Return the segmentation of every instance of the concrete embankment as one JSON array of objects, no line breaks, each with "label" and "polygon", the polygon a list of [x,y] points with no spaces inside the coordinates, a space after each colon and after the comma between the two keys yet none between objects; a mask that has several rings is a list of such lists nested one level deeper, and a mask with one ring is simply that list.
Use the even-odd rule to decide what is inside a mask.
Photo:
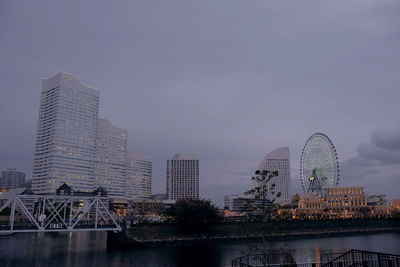
[{"label": "concrete embankment", "polygon": [[[194,229],[190,229],[180,226],[168,224],[152,225],[144,225],[136,226],[130,229],[126,229],[118,233],[109,233],[107,243],[109,248],[128,248],[169,245],[174,244],[189,244],[217,242],[240,240],[256,240],[262,238],[262,224],[257,222],[247,222],[245,223],[222,223],[205,230],[198,231]],[[400,231],[400,225],[399,221],[393,220],[345,220],[340,221],[294,221],[276,222],[268,223],[265,231],[265,236],[269,239],[289,239],[315,237],[352,235],[368,234],[386,232]]]}]

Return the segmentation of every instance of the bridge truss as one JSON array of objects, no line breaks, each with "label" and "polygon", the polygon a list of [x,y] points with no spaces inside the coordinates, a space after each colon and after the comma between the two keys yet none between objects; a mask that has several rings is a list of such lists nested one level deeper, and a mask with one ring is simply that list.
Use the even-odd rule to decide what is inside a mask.
[{"label": "bridge truss", "polygon": [[15,195],[14,197],[7,200],[0,207],[0,233],[33,232],[66,232],[89,231],[121,231],[121,228],[108,209],[108,200],[106,197],[92,196],[51,195]]}]

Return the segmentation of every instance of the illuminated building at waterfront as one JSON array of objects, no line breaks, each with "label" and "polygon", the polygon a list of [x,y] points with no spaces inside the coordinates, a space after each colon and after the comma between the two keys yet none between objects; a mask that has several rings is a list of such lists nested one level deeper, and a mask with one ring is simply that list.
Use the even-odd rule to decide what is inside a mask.
[{"label": "illuminated building at waterfront", "polygon": [[307,216],[321,215],[323,211],[324,205],[324,201],[318,197],[319,196],[313,193],[308,193],[310,194],[301,194],[299,198],[298,204],[298,208],[296,210],[296,215],[300,215],[303,214]]},{"label": "illuminated building at waterfront", "polygon": [[128,153],[127,146],[127,130],[116,127],[107,120],[98,117],[99,103],[99,91],[83,84],[73,75],[61,72],[43,81],[34,159],[32,190],[36,193],[55,193],[57,188],[65,183],[75,191],[90,192],[100,186],[108,190],[108,196],[116,201],[137,198],[149,198],[151,194],[151,157],[143,156],[138,153]]},{"label": "illuminated building at waterfront", "polygon": [[36,140],[34,159],[32,189],[37,193],[53,193],[61,184],[66,183],[71,186],[74,190],[85,191],[91,191],[93,188],[92,183],[94,175],[94,166],[95,142],[97,131],[99,103],[99,91],[85,85],[72,75],[62,72],[43,80]]},{"label": "illuminated building at waterfront", "polygon": [[366,197],[364,192],[363,187],[335,187],[333,188],[329,188],[325,189],[326,203],[329,210],[331,214],[351,215],[354,214],[359,213],[361,208],[367,205],[366,201]]}]

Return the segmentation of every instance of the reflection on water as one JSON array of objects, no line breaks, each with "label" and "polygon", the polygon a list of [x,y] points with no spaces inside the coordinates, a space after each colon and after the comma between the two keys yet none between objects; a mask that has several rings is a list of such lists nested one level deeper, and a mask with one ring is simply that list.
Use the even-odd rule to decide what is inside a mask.
[{"label": "reflection on water", "polygon": [[[0,236],[0,252],[1,266],[96,266],[100,267],[105,266],[229,266],[233,258],[246,254],[249,250],[249,242],[236,242],[186,246],[175,246],[125,250],[114,250],[110,251],[106,249],[106,233],[86,232],[88,233],[59,233],[17,234],[10,236]],[[383,234],[342,237],[318,238],[268,242],[268,249],[275,251],[283,250],[289,250],[297,262],[312,262],[318,259],[320,254],[345,251],[352,248],[400,254],[400,233],[387,233]]]}]

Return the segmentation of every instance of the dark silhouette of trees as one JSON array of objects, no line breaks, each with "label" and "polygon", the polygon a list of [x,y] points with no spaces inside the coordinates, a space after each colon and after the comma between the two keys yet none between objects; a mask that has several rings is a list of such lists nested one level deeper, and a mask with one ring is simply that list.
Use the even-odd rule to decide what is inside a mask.
[{"label": "dark silhouette of trees", "polygon": [[366,206],[364,206],[360,208],[359,211],[362,216],[362,218],[370,218],[371,216],[371,208]]},{"label": "dark silhouette of trees", "polygon": [[11,212],[11,208],[9,207],[5,207],[0,213],[1,216],[9,216]]},{"label": "dark silhouette of trees", "polygon": [[174,222],[182,226],[189,227],[208,227],[213,225],[221,221],[221,216],[220,216],[218,208],[213,205],[210,200],[202,199],[179,199],[174,206],[167,210],[167,215],[171,216]]}]

